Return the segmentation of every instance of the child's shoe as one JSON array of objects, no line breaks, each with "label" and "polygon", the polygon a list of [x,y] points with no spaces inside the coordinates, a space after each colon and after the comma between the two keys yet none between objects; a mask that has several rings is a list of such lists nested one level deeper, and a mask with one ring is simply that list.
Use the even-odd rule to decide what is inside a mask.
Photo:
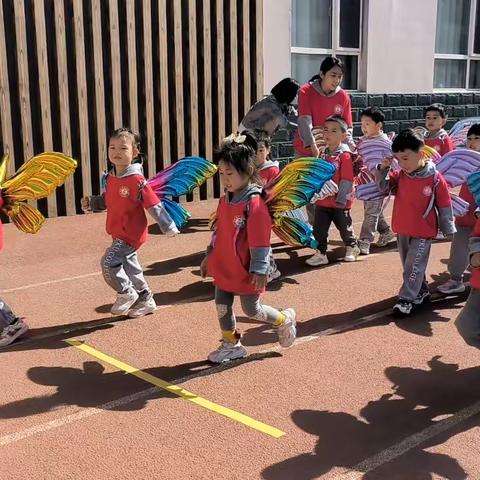
[{"label": "child's shoe", "polygon": [[283,347],[290,347],[294,342],[296,338],[296,311],[290,308],[282,311],[282,312],[286,317],[284,323],[278,327],[277,331],[279,344]]},{"label": "child's shoe", "polygon": [[115,302],[111,308],[111,314],[117,316],[122,315],[126,315],[135,302],[138,300],[139,296],[137,292],[133,289],[130,289],[127,293],[123,294],[117,294],[117,298]]},{"label": "child's shoe", "polygon": [[413,302],[413,304],[417,305],[421,305],[424,301],[429,299],[430,295],[430,293],[427,286],[426,288],[422,288],[417,296]]},{"label": "child's shoe", "polygon": [[139,300],[135,305],[128,313],[129,318],[136,318],[152,313],[156,310],[157,306],[152,294],[150,294],[147,298]]},{"label": "child's shoe", "polygon": [[236,344],[222,340],[220,346],[215,350],[211,352],[208,356],[208,360],[213,363],[221,363],[241,358],[244,358],[247,354],[247,350],[241,343],[239,339]]},{"label": "child's shoe", "polygon": [[396,239],[396,235],[395,234],[392,230],[387,230],[389,231],[380,234],[376,244],[377,247],[384,247],[388,245],[388,244]]},{"label": "child's shoe", "polygon": [[358,242],[359,252],[360,250],[360,255],[369,255],[370,251],[370,242],[365,240],[359,240]]},{"label": "child's shoe", "polygon": [[277,264],[273,264],[273,268],[269,269],[267,277],[267,283],[269,283],[274,280],[278,279],[281,275],[281,273],[276,265]]},{"label": "child's shoe", "polygon": [[321,252],[317,250],[315,254],[311,257],[306,260],[306,263],[311,266],[319,266],[328,264],[329,262],[327,257],[326,254],[322,254]]},{"label": "child's shoe", "polygon": [[411,312],[413,307],[413,303],[406,300],[400,299],[398,301],[393,308],[393,312],[396,313],[400,313],[404,315],[410,315]]},{"label": "child's shoe", "polygon": [[461,293],[465,292],[466,288],[466,285],[462,282],[457,280],[449,279],[447,282],[439,286],[437,289],[440,293],[445,294],[450,294]]},{"label": "child's shoe", "polygon": [[0,333],[0,347],[4,347],[11,344],[13,342],[19,337],[28,331],[28,327],[26,323],[21,319],[17,319],[15,322],[5,327]]},{"label": "child's shoe", "polygon": [[346,247],[346,251],[344,259],[345,262],[355,262],[360,253],[360,248],[356,245],[354,246],[348,246]]}]

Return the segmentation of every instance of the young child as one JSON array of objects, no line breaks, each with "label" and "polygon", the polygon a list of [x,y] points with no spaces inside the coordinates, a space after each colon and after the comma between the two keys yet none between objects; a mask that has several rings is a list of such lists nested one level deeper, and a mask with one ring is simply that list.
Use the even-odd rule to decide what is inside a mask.
[{"label": "young child", "polygon": [[[438,287],[438,291],[444,294],[462,293],[467,289],[463,281],[463,276],[468,264],[468,243],[476,222],[475,211],[477,207],[474,197],[466,183],[461,186],[459,197],[471,204],[468,213],[462,217],[456,217],[455,221],[457,230],[452,241],[448,266],[450,277],[448,281]],[[480,124],[474,124],[468,129],[466,148],[480,152]]]},{"label": "young child", "polygon": [[[364,201],[364,218],[358,243],[361,255],[368,255],[370,252],[370,246],[374,239],[375,233],[379,231],[379,238],[376,245],[380,247],[386,246],[390,242],[395,239],[395,235],[392,231],[383,214],[383,199],[381,200]],[[363,135],[359,142],[364,142],[381,137],[387,141],[390,142],[387,136],[383,131],[383,127],[385,116],[378,107],[369,107],[361,112],[361,127]],[[366,165],[370,172],[374,173],[377,165]]]},{"label": "young child", "polygon": [[274,178],[278,175],[280,171],[278,161],[271,161],[270,154],[271,149],[270,140],[266,132],[258,131],[260,132],[256,132],[257,142],[256,159],[255,163],[257,170],[257,172],[263,186],[270,182]]},{"label": "young child", "polygon": [[454,149],[452,141],[448,134],[443,128],[447,121],[447,117],[444,106],[438,103],[435,103],[426,108],[425,124],[428,132],[424,140],[425,144],[437,150],[441,156]]},{"label": "young child", "polygon": [[447,184],[432,162],[426,160],[421,151],[424,144],[423,139],[410,128],[400,132],[395,138],[392,144],[392,150],[400,165],[400,170],[389,171],[393,159],[384,159],[375,174],[380,190],[394,191],[395,195],[392,218],[392,229],[398,236],[397,242],[403,269],[403,284],[399,292],[399,298],[392,310],[409,316],[414,305],[420,305],[430,296],[425,274],[432,240],[436,237],[439,227],[443,234],[450,236],[455,232],[451,202]]},{"label": "young child", "polygon": [[233,139],[226,139],[214,156],[214,161],[218,166],[221,181],[225,189],[225,195],[220,199],[216,214],[216,228],[206,256],[201,265],[201,273],[204,278],[208,274],[213,277],[215,288],[215,303],[222,333],[222,341],[220,347],[209,354],[208,358],[211,362],[220,363],[246,356],[247,352],[240,340],[240,335],[236,327],[236,320],[232,308],[235,295],[239,295],[243,311],[250,318],[272,324],[277,330],[280,345],[284,347],[291,346],[296,338],[296,315],[293,309],[280,310],[261,304],[260,294],[264,292],[267,281],[267,274],[271,252],[270,241],[272,222],[267,206],[261,196],[262,189],[256,182],[255,151],[248,145],[244,143],[245,136],[238,136]]},{"label": "young child", "polygon": [[146,182],[141,164],[132,163],[139,154],[138,136],[129,129],[121,128],[113,133],[109,140],[108,157],[113,166],[106,178],[106,189],[103,195],[85,197],[81,200],[84,211],[97,211],[107,209],[106,230],[112,237],[113,243],[107,250],[101,261],[103,276],[107,284],[117,292],[117,298],[110,311],[114,315],[127,315],[131,318],[136,318],[153,312],[157,308],[152,293],[143,275],[143,271],[137,257],[137,251],[147,239],[147,220],[144,210],[146,209],[158,223],[163,233],[173,235],[180,233],[156,195]]},{"label": "young child", "polygon": [[323,158],[336,166],[336,171],[332,180],[338,187],[337,193],[315,202],[315,216],[313,230],[313,234],[319,245],[318,249],[314,255],[305,261],[309,266],[316,266],[328,264],[328,259],[326,255],[329,229],[332,221],[339,231],[346,248],[344,261],[349,262],[355,261],[360,253],[354,233],[350,211],[352,204],[353,182],[353,172],[352,157],[349,147],[343,143],[347,136],[347,124],[341,115],[333,115],[326,120],[324,126],[324,139],[327,146]]},{"label": "young child", "polygon": [[472,236],[470,239],[470,245],[469,262],[472,269],[472,275],[470,283],[471,287],[471,291],[466,303],[459,315],[455,323],[457,329],[467,344],[480,348],[480,219],[477,219],[474,227]]}]

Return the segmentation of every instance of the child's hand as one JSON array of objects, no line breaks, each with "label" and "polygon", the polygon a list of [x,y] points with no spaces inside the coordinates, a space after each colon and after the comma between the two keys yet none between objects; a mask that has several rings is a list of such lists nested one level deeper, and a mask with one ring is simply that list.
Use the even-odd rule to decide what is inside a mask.
[{"label": "child's hand", "polygon": [[208,274],[207,270],[208,262],[208,257],[205,257],[202,261],[200,267],[200,273],[202,278],[206,278]]},{"label": "child's hand", "polygon": [[470,262],[471,266],[475,268],[479,268],[480,266],[480,253],[474,253],[470,258]]},{"label": "child's hand", "polygon": [[263,275],[255,273],[252,276],[251,283],[254,284],[256,290],[260,290],[264,289],[267,283],[267,275]]},{"label": "child's hand", "polygon": [[381,163],[382,168],[385,169],[390,168],[393,162],[393,157],[385,157]]},{"label": "child's hand", "polygon": [[317,145],[315,143],[310,146],[310,148],[312,153],[312,157],[317,158],[319,157],[320,153],[320,151]]},{"label": "child's hand", "polygon": [[88,197],[85,197],[81,198],[81,208],[85,213],[91,211],[90,204],[90,197],[86,196]]}]

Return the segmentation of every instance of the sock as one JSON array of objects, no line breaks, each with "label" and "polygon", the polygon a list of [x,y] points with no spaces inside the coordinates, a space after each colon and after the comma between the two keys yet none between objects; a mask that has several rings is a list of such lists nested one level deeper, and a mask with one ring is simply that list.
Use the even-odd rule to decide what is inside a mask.
[{"label": "sock", "polygon": [[235,330],[222,330],[222,336],[223,340],[227,342],[232,344],[236,344],[240,338],[240,334]]},{"label": "sock", "polygon": [[280,312],[279,311],[279,316],[277,319],[273,324],[273,326],[278,327],[284,324],[285,320],[286,320],[286,316],[284,313]]}]

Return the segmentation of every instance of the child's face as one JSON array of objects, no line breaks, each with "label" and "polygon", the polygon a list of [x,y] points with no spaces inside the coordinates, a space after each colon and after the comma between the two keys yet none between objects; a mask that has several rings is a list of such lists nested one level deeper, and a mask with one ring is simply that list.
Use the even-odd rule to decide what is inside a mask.
[{"label": "child's face", "polygon": [[265,163],[270,152],[270,149],[263,143],[259,143],[256,155],[256,166],[258,167],[264,164]]},{"label": "child's face", "polygon": [[239,172],[230,164],[220,159],[218,166],[221,182],[223,186],[228,192],[233,193],[238,192],[244,189],[250,182],[250,180],[248,176]]},{"label": "child's face", "polygon": [[118,136],[110,139],[108,151],[108,157],[111,163],[117,167],[126,167],[132,163],[133,159],[137,157],[139,152],[137,148],[133,146],[131,138],[124,136]]},{"label": "child's face", "polygon": [[382,122],[377,123],[371,118],[365,115],[361,117],[361,129],[363,134],[367,137],[373,137],[377,136],[381,133],[383,126]]},{"label": "child's face", "polygon": [[466,144],[467,148],[475,151],[480,152],[480,134],[471,134],[467,136],[467,140]]},{"label": "child's face", "polygon": [[394,153],[394,155],[397,159],[399,163],[401,169],[407,173],[412,173],[425,165],[425,160],[422,155],[421,151],[416,152],[407,148],[406,150]]},{"label": "child's face", "polygon": [[320,72],[321,85],[323,90],[327,93],[330,93],[336,90],[336,89],[340,84],[343,78],[343,73],[339,66],[335,66],[330,70],[324,74]]},{"label": "child's face", "polygon": [[336,122],[328,121],[324,123],[323,132],[323,137],[326,144],[330,149],[338,147],[347,137],[347,133],[343,131],[341,126]]},{"label": "child's face", "polygon": [[429,111],[426,113],[425,124],[427,129],[431,132],[435,132],[441,129],[445,125],[447,120],[446,118],[442,118],[439,112],[435,111]]}]

